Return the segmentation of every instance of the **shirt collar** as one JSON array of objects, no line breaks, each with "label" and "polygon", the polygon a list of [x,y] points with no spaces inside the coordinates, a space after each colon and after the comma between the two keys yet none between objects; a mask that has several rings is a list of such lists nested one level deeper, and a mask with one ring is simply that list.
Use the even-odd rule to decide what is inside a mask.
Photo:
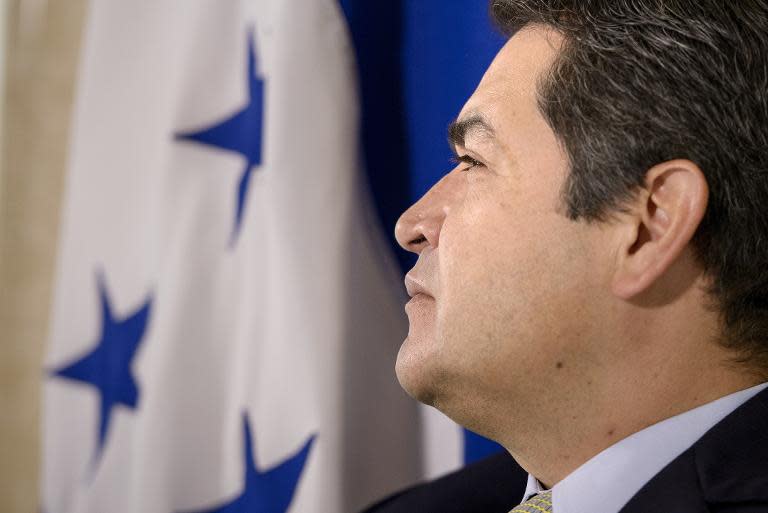
[{"label": "shirt collar", "polygon": [[[768,382],[732,394],[660,422],[631,435],[606,449],[585,463],[552,488],[553,513],[578,513],[586,511],[599,511],[607,513],[616,513],[655,475],[692,445],[716,424],[745,402],[767,387]],[[546,490],[534,476],[529,474],[523,502],[533,496]],[[599,494],[588,491],[600,490]]]},{"label": "shirt collar", "polygon": [[524,496],[521,502],[525,502],[533,496],[546,491],[537,478],[530,474],[528,474],[528,479],[526,488]]}]

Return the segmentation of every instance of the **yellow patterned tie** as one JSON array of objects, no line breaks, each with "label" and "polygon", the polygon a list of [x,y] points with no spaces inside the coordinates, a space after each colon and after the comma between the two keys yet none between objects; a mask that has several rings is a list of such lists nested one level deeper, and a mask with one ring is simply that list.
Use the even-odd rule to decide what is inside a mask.
[{"label": "yellow patterned tie", "polygon": [[534,496],[527,501],[514,508],[510,513],[552,513],[552,493],[551,490]]}]

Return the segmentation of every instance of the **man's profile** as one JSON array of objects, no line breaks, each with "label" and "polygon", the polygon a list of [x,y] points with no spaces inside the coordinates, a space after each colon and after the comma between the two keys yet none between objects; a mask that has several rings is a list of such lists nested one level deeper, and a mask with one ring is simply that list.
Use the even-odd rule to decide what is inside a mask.
[{"label": "man's profile", "polygon": [[[494,0],[491,5],[492,17],[511,36],[448,131],[458,164],[401,217],[395,233],[400,244],[420,257],[406,278],[410,330],[398,356],[396,371],[400,383],[412,397],[435,407],[462,425],[499,442],[526,473],[481,466],[391,498],[370,511],[534,511],[562,513],[721,512],[768,512],[768,278],[768,2],[758,0],[739,2],[660,0]],[[518,495],[487,498],[502,486]]]}]

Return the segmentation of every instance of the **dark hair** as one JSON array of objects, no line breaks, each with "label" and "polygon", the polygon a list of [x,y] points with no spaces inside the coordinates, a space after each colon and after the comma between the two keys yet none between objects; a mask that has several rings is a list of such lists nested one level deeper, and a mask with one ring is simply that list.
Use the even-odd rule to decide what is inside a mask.
[{"label": "dark hair", "polygon": [[721,344],[735,351],[736,359],[762,372],[768,371],[768,0],[492,0],[491,11],[495,22],[509,35],[527,24],[541,24],[554,28],[564,36],[562,51],[538,85],[539,109],[567,151],[571,169],[562,194],[569,218],[604,221],[643,185],[646,171],[655,164],[678,158],[691,160],[702,169],[710,189],[709,206],[693,240],[694,251],[712,283],[709,291],[722,318]]}]

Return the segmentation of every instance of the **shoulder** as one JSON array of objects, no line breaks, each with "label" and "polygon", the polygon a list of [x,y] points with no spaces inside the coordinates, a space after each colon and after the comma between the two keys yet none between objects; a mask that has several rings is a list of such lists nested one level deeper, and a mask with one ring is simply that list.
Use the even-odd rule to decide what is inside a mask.
[{"label": "shoulder", "polygon": [[504,452],[489,457],[444,477],[409,488],[383,500],[367,509],[362,513],[405,513],[409,512],[428,513],[436,512],[445,513],[506,513],[519,502],[525,490],[527,474],[508,453]]},{"label": "shoulder", "polygon": [[642,513],[662,509],[670,513],[716,512],[721,513],[752,513],[768,511],[768,388],[738,408],[709,431],[689,449],[667,466],[641,489],[620,513]]}]

